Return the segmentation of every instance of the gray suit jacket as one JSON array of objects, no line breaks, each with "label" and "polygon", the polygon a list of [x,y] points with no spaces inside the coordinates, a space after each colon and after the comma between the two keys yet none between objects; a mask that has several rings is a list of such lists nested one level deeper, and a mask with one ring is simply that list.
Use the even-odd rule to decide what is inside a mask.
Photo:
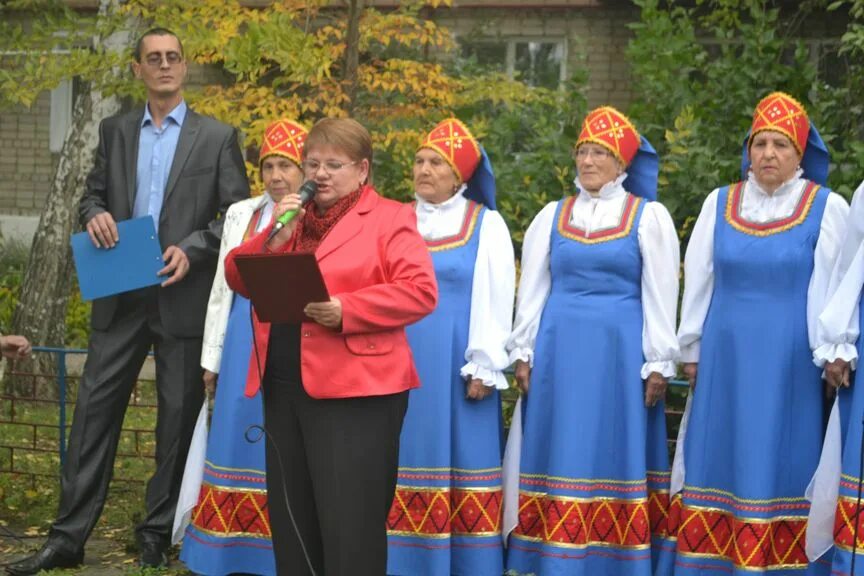
[{"label": "gray suit jacket", "polygon": [[[201,337],[209,294],[216,267],[225,212],[232,203],[249,197],[249,185],[235,129],[211,118],[197,114],[190,107],[183,123],[165,191],[159,225],[159,238],[163,251],[173,244],[184,250],[190,262],[190,270],[183,280],[171,286],[159,289],[159,308],[162,324],[169,333],[178,337]],[[117,222],[131,218],[134,205],[139,134],[144,111],[142,106],[131,112],[110,117],[101,122],[94,167],[87,177],[85,192],[79,205],[79,216],[82,227],[98,213],[108,211]],[[91,325],[95,330],[106,330],[110,325],[117,306],[118,296],[95,299],[92,309]]]}]

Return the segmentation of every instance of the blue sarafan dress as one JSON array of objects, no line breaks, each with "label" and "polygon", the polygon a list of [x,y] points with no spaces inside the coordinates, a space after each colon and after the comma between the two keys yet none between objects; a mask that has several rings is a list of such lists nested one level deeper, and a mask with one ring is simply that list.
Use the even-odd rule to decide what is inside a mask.
[{"label": "blue sarafan dress", "polygon": [[643,261],[637,234],[647,201],[627,192],[617,226],[587,234],[569,224],[575,196],[557,203],[549,244],[550,288],[537,331],[530,388],[526,400],[519,480],[518,524],[509,537],[508,570],[541,576],[651,576],[658,561],[651,544],[665,537],[669,477],[664,403],[646,409],[641,371],[643,364]]},{"label": "blue sarafan dress", "polygon": [[[260,432],[249,428],[263,425],[263,401],[260,393],[251,398],[244,395],[252,348],[252,329],[249,300],[234,293],[224,339],[219,376],[199,500],[185,533],[180,558],[192,572],[206,576],[222,576],[235,573],[269,576],[276,574],[269,519],[265,469],[265,445]],[[254,229],[259,225],[260,210],[249,225]]]},{"label": "blue sarafan dress", "polygon": [[823,429],[823,391],[819,369],[812,363],[807,319],[808,291],[814,269],[815,252],[829,191],[811,182],[802,182],[804,189],[790,216],[761,223],[747,221],[741,214],[745,183],[719,189],[713,238],[714,287],[702,333],[698,376],[685,443],[686,478],[681,498],[675,576],[704,576],[720,574],[829,574],[827,563],[808,564],[804,550],[809,504],[803,496],[819,459]]},{"label": "blue sarafan dress", "polygon": [[813,500],[808,531],[808,553],[813,557],[821,553],[824,561],[833,561],[831,575],[864,575],[864,520],[858,498],[861,473],[861,455],[862,419],[864,415],[864,370],[861,365],[864,348],[864,339],[860,338],[861,327],[864,323],[864,308],[862,304],[862,286],[864,282],[864,225],[864,184],[854,193],[846,235],[835,266],[826,305],[819,318],[819,346],[814,352],[814,361],[821,365],[839,358],[848,361],[857,360],[857,368],[850,388],[839,388],[837,402],[839,410],[833,411],[829,422],[818,472],[813,482]]},{"label": "blue sarafan dress", "polygon": [[[180,558],[193,573],[211,576],[218,576],[236,573],[267,575],[276,575],[267,508],[264,442],[247,442],[246,434],[249,427],[263,424],[263,406],[260,393],[252,398],[245,397],[244,393],[252,342],[249,300],[235,293],[228,323],[207,451],[203,480],[199,500],[186,531]],[[253,430],[249,435],[253,440],[261,435]]]},{"label": "blue sarafan dress", "polygon": [[[861,360],[864,356],[864,339],[859,337],[857,344],[858,366],[852,387],[839,390],[840,421],[842,425],[842,474],[839,481],[839,489],[834,531],[834,549],[832,570],[831,574],[841,576],[852,575],[853,548],[855,557],[854,576],[864,575],[864,518],[858,505],[858,496],[861,471],[861,443],[864,412],[864,370],[861,366]],[[864,308],[859,300],[859,326],[864,326]],[[855,542],[857,522],[857,545]]]},{"label": "blue sarafan dress", "polygon": [[[466,364],[475,270],[484,219],[496,215],[479,203],[455,197],[452,201],[464,205],[459,232],[452,236],[427,240],[438,282],[439,304],[433,313],[406,329],[422,386],[411,391],[401,436],[398,480],[395,499],[388,518],[388,574],[395,576],[500,576],[503,572],[503,547],[501,537],[501,465],[502,429],[500,397],[497,389],[481,401],[466,399],[466,379],[459,373]],[[512,249],[510,263],[498,273],[509,274],[510,292],[512,304]],[[501,354],[506,358],[503,346],[508,333],[501,338]]]}]

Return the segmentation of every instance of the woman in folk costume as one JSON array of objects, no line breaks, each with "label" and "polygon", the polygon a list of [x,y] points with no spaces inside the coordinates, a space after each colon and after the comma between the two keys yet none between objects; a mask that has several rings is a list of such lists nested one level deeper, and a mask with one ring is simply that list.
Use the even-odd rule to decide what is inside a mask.
[{"label": "woman in folk costume", "polygon": [[[667,210],[655,200],[658,169],[657,154],[623,114],[607,106],[588,113],[574,151],[577,194],[548,204],[533,221],[525,236],[515,327],[508,346],[526,402],[518,488],[518,518],[509,537],[508,569],[545,576],[651,576],[657,563],[651,541],[664,538],[669,475],[663,400],[668,378],[674,375],[678,349],[674,331],[678,289],[679,249],[675,227]],[[508,485],[505,519],[515,515]]]},{"label": "woman in folk costume", "polygon": [[501,498],[501,404],[498,390],[509,387],[502,370],[509,365],[505,344],[511,332],[515,279],[514,255],[508,227],[496,209],[494,176],[486,153],[462,122],[452,118],[438,123],[418,148],[413,169],[418,227],[432,256],[439,289],[439,305],[433,313],[406,329],[422,386],[411,393],[401,436],[397,492],[388,519],[388,574],[395,576],[500,576],[503,572],[503,549],[500,530]]},{"label": "woman in folk costume", "polygon": [[827,303],[819,318],[818,347],[813,351],[814,362],[823,369],[828,384],[838,389],[837,398],[829,420],[818,471],[807,492],[812,504],[807,533],[807,554],[812,561],[820,557],[833,547],[833,554],[825,555],[823,559],[832,562],[832,575],[864,575],[864,523],[858,503],[862,458],[862,416],[864,412],[864,370],[857,371],[852,382],[849,371],[855,369],[863,350],[864,340],[859,337],[864,309],[860,304],[864,274],[864,182],[854,193],[846,232],[829,285]]},{"label": "woman in folk costume", "polygon": [[[227,253],[270,223],[274,204],[287,194],[296,192],[303,181],[303,172],[300,167],[302,148],[308,131],[294,121],[284,119],[272,123],[266,129],[261,150],[259,166],[265,190],[264,195],[232,204],[226,215],[218,267],[211,292],[205,326],[202,359],[205,382],[210,390],[215,386],[216,394],[200,496],[187,529],[180,557],[194,573],[210,576],[219,576],[234,573],[276,575],[271,539],[266,490],[264,442],[251,443],[247,438],[247,428],[263,424],[262,396],[257,393],[258,373],[252,349],[253,340],[250,301],[229,289],[224,276],[224,258]],[[267,326],[256,323],[256,340],[266,342]]]},{"label": "woman in folk costume", "polygon": [[707,197],[694,228],[685,259],[685,287],[679,336],[684,368],[693,388],[687,435],[679,439],[676,469],[686,469],[681,495],[675,568],[675,576],[730,574],[828,574],[828,564],[809,564],[804,550],[809,504],[805,499],[805,489],[816,468],[823,432],[823,391],[819,370],[811,361],[811,350],[815,348],[817,320],[844,230],[848,207],[842,198],[823,187],[828,171],[828,155],[803,106],[785,93],[772,93],[758,103],[744,150],[742,168],[745,181],[716,189]]}]

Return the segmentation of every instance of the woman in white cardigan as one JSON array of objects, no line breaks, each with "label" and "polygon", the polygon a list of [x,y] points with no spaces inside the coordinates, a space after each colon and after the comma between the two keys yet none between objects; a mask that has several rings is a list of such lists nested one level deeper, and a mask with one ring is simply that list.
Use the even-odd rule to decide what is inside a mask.
[{"label": "woman in white cardigan", "polygon": [[[247,441],[247,428],[263,423],[262,401],[256,387],[246,387],[248,379],[257,382],[258,374],[253,352],[252,315],[249,301],[231,291],[226,282],[223,268],[225,255],[248,238],[266,227],[272,218],[274,204],[287,194],[296,192],[304,178],[300,167],[301,153],[307,131],[292,120],[282,120],[272,123],[266,130],[260,158],[261,175],[265,189],[264,195],[233,204],[226,214],[218,266],[210,297],[205,325],[201,364],[205,371],[204,381],[208,391],[217,393],[198,502],[191,514],[191,523],[186,529],[181,558],[194,573],[209,576],[218,576],[235,573],[271,575],[276,574],[267,509],[264,443]],[[255,322],[255,340],[266,340],[267,333]]]}]

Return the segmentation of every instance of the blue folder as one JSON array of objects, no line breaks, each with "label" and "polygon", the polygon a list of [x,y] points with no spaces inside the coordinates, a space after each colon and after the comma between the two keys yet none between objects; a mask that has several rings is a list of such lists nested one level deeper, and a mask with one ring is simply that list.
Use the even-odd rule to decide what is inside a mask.
[{"label": "blue folder", "polygon": [[71,243],[82,299],[91,300],[158,284],[167,279],[156,274],[164,266],[161,248],[152,217],[147,216],[139,218],[117,222],[119,240],[113,248],[96,248],[86,231],[71,236]]}]

